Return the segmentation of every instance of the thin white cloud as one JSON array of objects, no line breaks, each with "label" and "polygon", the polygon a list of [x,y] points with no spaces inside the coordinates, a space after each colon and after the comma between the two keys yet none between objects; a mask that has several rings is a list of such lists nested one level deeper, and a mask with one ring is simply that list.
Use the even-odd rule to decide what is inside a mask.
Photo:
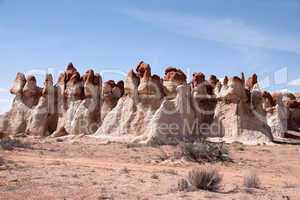
[{"label": "thin white cloud", "polygon": [[232,45],[243,45],[251,47],[256,47],[272,49],[296,53],[300,53],[300,37],[296,36],[289,36],[279,35],[275,33],[269,33],[261,30],[256,27],[247,24],[240,20],[226,19],[210,18],[201,16],[185,15],[175,13],[147,11],[143,10],[128,10],[122,12],[137,19],[172,32],[185,35],[190,37],[220,42]]},{"label": "thin white cloud", "polygon": [[300,86],[300,79],[296,79],[288,83],[289,86]]},{"label": "thin white cloud", "polygon": [[0,99],[0,103],[10,103],[11,101],[11,99]]},{"label": "thin white cloud", "polygon": [[4,113],[8,111],[9,111],[12,101],[12,99],[10,98],[0,98],[0,114]]},{"label": "thin white cloud", "polygon": [[274,73],[274,83],[277,84],[286,84],[288,81],[288,70],[287,68],[283,68],[279,70]]},{"label": "thin white cloud", "polygon": [[270,77],[266,76],[268,77],[266,77],[263,79],[259,81],[259,84],[262,89],[265,89],[270,87],[271,83]]},{"label": "thin white cloud", "polygon": [[0,88],[0,93],[7,93],[9,90],[5,88]]}]

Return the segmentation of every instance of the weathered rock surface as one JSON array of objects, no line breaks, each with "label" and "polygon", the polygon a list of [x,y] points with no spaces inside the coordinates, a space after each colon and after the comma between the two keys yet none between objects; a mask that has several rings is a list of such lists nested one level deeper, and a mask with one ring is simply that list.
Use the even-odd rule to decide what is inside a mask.
[{"label": "weathered rock surface", "polygon": [[88,70],[83,77],[83,85],[84,97],[75,112],[74,117],[71,122],[70,130],[70,134],[74,135],[85,134],[92,134],[99,128],[101,113],[100,113],[101,85],[102,82],[100,74],[94,74],[94,70]]},{"label": "weathered rock surface", "polygon": [[47,74],[45,79],[43,88],[38,87],[34,76],[29,76],[25,79],[24,75],[20,73],[17,74],[14,84],[10,91],[16,96],[13,102],[11,110],[0,117],[0,132],[4,135],[16,135],[23,134],[37,136],[60,136],[69,134],[73,135],[80,134],[92,134],[99,128],[100,120],[102,80],[100,74],[94,74],[93,70],[88,70],[82,78],[71,62],[67,67],[65,72],[60,75],[56,86],[53,82],[53,78],[51,74]]},{"label": "weathered rock surface", "polygon": [[121,97],[117,104],[106,116],[103,121],[102,125],[96,133],[96,137],[105,138],[112,140],[123,140],[130,141],[146,132],[146,130],[155,112],[160,106],[162,99],[163,95],[162,82],[157,75],[151,75],[151,70],[149,65],[143,62],[140,62],[136,69],[137,73],[132,70],[130,70],[125,80],[124,86],[125,92],[123,97]]},{"label": "weathered rock surface", "polygon": [[42,136],[47,136],[55,130],[57,122],[56,108],[55,101],[55,89],[53,83],[53,79],[51,74],[47,74],[46,77],[44,84],[44,89],[43,87],[42,95],[39,100],[37,105],[32,109],[26,129],[26,133],[29,135]]},{"label": "weathered rock surface", "polygon": [[176,97],[177,94],[176,91],[177,86],[184,84],[186,84],[186,76],[183,72],[182,70],[172,67],[167,67],[165,71],[165,75],[163,80],[164,92],[166,95],[166,97],[171,99]]},{"label": "weathered rock surface", "polygon": [[95,74],[93,70],[87,70],[82,78],[73,65],[69,65],[65,73],[60,76],[57,86],[58,99],[57,108],[59,117],[58,118],[58,122],[56,130],[53,134],[54,137],[66,135],[70,135],[91,134],[95,132],[99,127],[101,123],[101,91],[102,79],[100,74]]},{"label": "weathered rock surface", "polygon": [[254,73],[251,77],[246,80],[245,84],[245,88],[251,91],[255,86],[257,83],[258,85],[258,81],[256,73],[255,75]]},{"label": "weathered rock surface", "polygon": [[177,94],[175,99],[166,98],[162,101],[161,105],[152,116],[147,125],[144,134],[136,138],[132,141],[149,144],[177,144],[181,141],[191,141],[200,135],[195,135],[195,123],[194,125],[195,114],[192,108],[191,103],[191,94],[190,87],[185,84],[177,86],[176,91]]},{"label": "weathered rock surface", "polygon": [[208,125],[212,124],[216,103],[216,97],[213,91],[216,86],[218,82],[217,78],[214,75],[210,76],[208,81],[205,80],[205,75],[202,73],[194,73],[193,75],[192,86],[192,104],[195,115],[194,123],[196,127],[194,132],[198,135],[203,135],[201,136],[205,137],[211,134],[206,129]]},{"label": "weathered rock surface", "polygon": [[221,90],[214,114],[214,130],[218,130],[215,132],[223,141],[230,142],[235,142],[235,141],[249,144],[266,143],[272,140],[270,129],[266,125],[265,114],[260,112],[261,111],[259,105],[262,105],[262,100],[259,104],[259,100],[261,95],[259,94],[251,93],[254,95],[247,95],[247,92],[243,86],[243,74],[241,78],[237,77],[234,77],[227,79],[227,76],[224,81],[224,86]]},{"label": "weathered rock surface", "polygon": [[112,80],[108,80],[110,81],[106,81],[103,85],[103,92],[102,96],[103,101],[101,109],[101,120],[103,121],[105,117],[117,104],[119,99],[123,96],[124,92],[124,82],[122,81],[118,81],[120,82],[116,83]]},{"label": "weathered rock surface", "polygon": [[28,76],[26,80],[24,74],[18,73],[15,80],[14,84],[10,91],[11,93],[16,95],[13,101],[12,105],[11,110],[0,117],[0,131],[5,135],[15,135],[24,134],[26,130],[27,125],[31,115],[32,108],[37,104],[41,91],[36,85],[36,79],[32,76]]},{"label": "weathered rock surface", "polygon": [[117,82],[110,80],[103,83],[100,75],[91,70],[86,71],[82,77],[71,62],[60,76],[56,84],[53,83],[53,79],[51,74],[46,75],[43,88],[38,87],[34,76],[25,77],[22,73],[17,73],[15,81],[10,91],[15,97],[10,111],[0,116],[0,137],[11,135],[30,135],[44,137],[49,135],[55,137],[67,135],[79,135],[83,134],[114,141],[165,144],[173,144],[184,140],[193,141],[200,138],[205,138],[213,141],[238,142],[252,144],[276,142],[291,143],[300,143],[300,107],[299,94],[285,93],[271,93],[261,90],[258,84],[258,78],[256,73],[246,80],[244,73],[239,77],[226,77],[221,81],[214,75],[209,76],[207,80],[204,74],[199,72],[193,74],[191,82],[187,82],[187,77],[182,70],[174,67],[167,67],[163,79],[152,73],[150,65],[142,61],[138,63],[135,69],[129,71],[124,81]]}]

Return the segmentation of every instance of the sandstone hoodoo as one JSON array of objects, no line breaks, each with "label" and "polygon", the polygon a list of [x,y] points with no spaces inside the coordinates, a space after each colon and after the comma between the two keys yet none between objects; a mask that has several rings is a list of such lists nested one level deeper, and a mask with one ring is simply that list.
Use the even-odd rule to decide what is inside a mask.
[{"label": "sandstone hoodoo", "polygon": [[26,134],[30,135],[43,136],[47,136],[56,129],[57,117],[55,114],[56,113],[55,100],[55,89],[53,83],[53,79],[51,74],[47,74],[45,79],[44,86],[41,97],[39,98],[38,103],[32,110],[30,115],[26,129]]},{"label": "sandstone hoodoo", "polygon": [[55,85],[51,74],[46,75],[43,88],[38,87],[34,76],[26,76],[21,73],[17,73],[14,83],[10,91],[15,97],[10,111],[0,116],[0,137],[26,135],[45,137],[58,137],[68,135],[90,135],[94,137],[113,141],[164,144],[173,144],[182,141],[194,141],[200,138],[205,138],[212,141],[239,142],[250,144],[277,142],[288,143],[300,143],[300,108],[299,95],[290,93],[270,93],[260,89],[257,75],[253,74],[250,78],[246,79],[243,72],[240,77],[225,77],[222,81],[214,75],[207,76],[200,72],[193,73],[190,83],[186,75],[181,69],[174,67],[167,67],[163,78],[151,73],[151,66],[141,60],[134,69],[130,70],[123,81],[108,80],[102,84],[102,77],[92,70],[87,70],[82,77],[71,62],[60,76]]},{"label": "sandstone hoodoo", "polygon": [[101,119],[103,120],[108,113],[117,105],[119,99],[123,96],[124,92],[124,82],[122,81],[115,83],[116,82],[112,80],[108,80],[110,81],[106,81],[103,85],[102,94],[103,103],[101,109]]},{"label": "sandstone hoodoo", "polygon": [[194,122],[196,122],[196,127],[195,131],[197,135],[207,136],[211,134],[208,131],[207,133],[208,129],[202,128],[206,125],[211,125],[213,121],[214,112],[216,104],[216,96],[214,93],[214,89],[216,86],[218,82],[217,78],[213,75],[209,76],[209,80],[205,80],[205,75],[202,73],[197,72],[199,73],[193,73],[192,88],[191,93],[192,91],[192,97],[193,109],[195,112],[195,118]]},{"label": "sandstone hoodoo", "polygon": [[148,128],[154,114],[161,104],[164,95],[162,91],[162,82],[157,75],[152,75],[150,65],[143,62],[140,62],[136,68],[136,72],[132,70],[129,71],[124,83],[124,95],[119,100],[117,104],[106,116],[103,120],[102,125],[96,133],[96,137],[110,139],[110,140],[131,141],[140,138],[140,140],[145,139]]},{"label": "sandstone hoodoo", "polygon": [[[246,89],[251,90],[258,84],[257,76],[258,75],[254,74],[249,78],[248,78],[244,84],[246,88]],[[244,74],[242,74],[244,80],[245,80],[244,78]]]},{"label": "sandstone hoodoo", "polygon": [[179,69],[172,67],[167,67],[165,71],[165,75],[163,80],[164,90],[167,98],[175,98],[176,96],[176,90],[177,86],[184,84],[186,84],[186,75]]}]

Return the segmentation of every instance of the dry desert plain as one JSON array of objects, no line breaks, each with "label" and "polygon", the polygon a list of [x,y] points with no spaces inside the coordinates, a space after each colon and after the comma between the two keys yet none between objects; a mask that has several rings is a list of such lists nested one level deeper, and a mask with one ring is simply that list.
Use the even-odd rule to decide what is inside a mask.
[{"label": "dry desert plain", "polygon": [[[85,199],[108,200],[112,199],[117,200],[121,199],[132,200],[155,200],[160,199],[169,200],[182,199],[191,200],[195,199],[258,200],[300,200],[300,146],[294,145],[268,145],[246,146],[238,143],[227,145],[232,162],[205,163],[201,164],[190,161],[181,156],[179,146],[147,146],[110,143],[87,137],[79,137],[77,138],[47,138],[43,139],[29,138],[20,138],[21,142],[27,145],[22,148],[17,147],[9,150],[0,149],[0,200],[26,199],[30,200],[39,199],[48,200],[59,199],[74,200]],[[223,177],[220,190],[216,192],[212,192],[200,190],[180,192],[176,189],[179,180],[186,177],[189,171],[196,168],[216,168]],[[260,189],[246,189],[243,185],[244,176],[256,173],[262,185]]]}]

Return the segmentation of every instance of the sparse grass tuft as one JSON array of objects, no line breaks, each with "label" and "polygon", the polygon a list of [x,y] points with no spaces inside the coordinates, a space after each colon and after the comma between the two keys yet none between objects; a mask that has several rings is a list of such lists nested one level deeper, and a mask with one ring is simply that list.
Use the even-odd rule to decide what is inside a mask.
[{"label": "sparse grass tuft", "polygon": [[177,171],[176,171],[172,169],[166,169],[168,170],[163,170],[159,172],[161,173],[173,175],[178,175]]},{"label": "sparse grass tuft", "polygon": [[127,167],[123,167],[125,168],[121,169],[121,172],[125,174],[129,174],[130,171],[129,170]]},{"label": "sparse grass tuft", "polygon": [[31,145],[29,144],[31,143],[25,143],[17,139],[5,138],[0,140],[0,145],[1,149],[11,151],[15,149],[15,148],[32,149]]},{"label": "sparse grass tuft", "polygon": [[152,177],[150,178],[155,179],[159,179],[159,176],[156,174],[154,174],[150,176]]},{"label": "sparse grass tuft", "polygon": [[191,171],[190,171],[188,175],[188,180],[191,185],[198,189],[211,191],[214,192],[219,190],[220,189],[220,185],[222,181],[222,177],[217,170],[213,169],[195,169]]},{"label": "sparse grass tuft", "polygon": [[229,156],[229,152],[227,148],[222,144],[203,142],[199,143],[187,143],[181,144],[181,150],[184,157],[192,161],[201,163],[208,162],[232,162],[232,160]]},{"label": "sparse grass tuft", "polygon": [[128,143],[127,145],[126,143],[126,148],[129,148],[127,149],[132,148],[139,148],[143,147],[143,145],[138,143]]},{"label": "sparse grass tuft", "polygon": [[17,168],[21,168],[24,166],[21,166],[16,163],[12,160],[7,160],[1,157],[0,158],[0,171],[2,170],[13,169]]},{"label": "sparse grass tuft", "polygon": [[184,191],[188,191],[189,189],[189,184],[187,180],[185,179],[180,179],[177,184],[177,191],[182,191],[180,192]]},{"label": "sparse grass tuft", "polygon": [[1,166],[5,165],[5,161],[1,156],[0,158],[0,166]]},{"label": "sparse grass tuft", "polygon": [[254,189],[252,188],[259,189],[261,188],[261,183],[259,177],[255,174],[250,174],[252,175],[245,176],[244,179],[244,186],[247,188]]}]

